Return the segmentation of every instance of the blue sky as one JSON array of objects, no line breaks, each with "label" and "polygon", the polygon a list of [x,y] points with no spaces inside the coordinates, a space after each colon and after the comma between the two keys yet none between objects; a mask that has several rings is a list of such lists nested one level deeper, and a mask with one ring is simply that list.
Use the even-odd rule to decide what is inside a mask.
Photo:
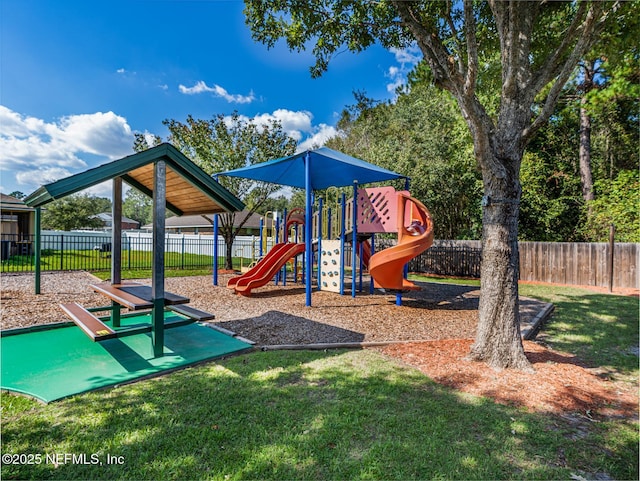
[{"label": "blue sky", "polygon": [[[353,103],[353,90],[363,90],[375,100],[393,99],[394,88],[418,60],[416,51],[387,51],[377,46],[359,54],[339,53],[321,79],[311,79],[308,69],[314,62],[310,53],[289,52],[283,43],[270,50],[252,40],[242,12],[244,5],[241,0],[94,0],[88,1],[0,0],[0,191],[32,193],[40,185],[132,153],[133,132],[152,133],[167,137],[163,119],[185,120],[187,115],[207,119],[219,114],[228,115],[235,111],[258,122],[273,118],[280,119],[285,130],[298,140],[300,150],[321,144],[335,133],[335,125],[344,106]],[[108,195],[108,185],[92,189],[96,195]]]}]

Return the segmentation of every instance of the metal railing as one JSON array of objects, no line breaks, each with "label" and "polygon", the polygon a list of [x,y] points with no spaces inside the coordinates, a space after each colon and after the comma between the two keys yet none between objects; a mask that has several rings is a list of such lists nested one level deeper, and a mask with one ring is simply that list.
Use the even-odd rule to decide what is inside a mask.
[{"label": "metal railing", "polygon": [[[45,271],[74,270],[109,271],[111,261],[111,237],[107,234],[63,232],[42,234],[41,269]],[[454,245],[435,245],[409,263],[409,270],[413,272],[470,277],[479,277],[481,252],[479,248]],[[165,242],[165,269],[201,269],[211,268],[213,264],[213,235],[175,235],[167,235]],[[0,242],[0,272],[28,272],[34,270],[35,258],[33,250],[34,236],[22,236],[2,235]],[[128,270],[151,269],[152,263],[153,240],[149,233],[124,233],[122,241],[122,268]],[[238,265],[249,265],[257,256],[259,239],[247,237],[237,237],[234,243],[232,253]],[[218,238],[218,261],[220,266],[224,265],[226,248],[222,238]],[[396,241],[379,238],[376,242],[376,252],[392,245]],[[350,249],[347,249],[347,263],[350,263]]]},{"label": "metal railing", "polygon": [[[93,235],[66,233],[56,234],[44,234],[41,238],[41,269],[45,271],[72,270],[105,271],[110,269],[111,261],[111,237],[107,235]],[[171,235],[166,237],[165,250],[165,268],[177,269],[212,268],[214,236],[204,236]],[[5,273],[12,272],[26,272],[33,271],[35,266],[34,236],[22,236],[2,235],[0,241],[0,271]],[[148,234],[122,236],[122,268],[128,270],[151,269],[152,265],[153,240]],[[242,258],[245,265],[249,263],[257,251],[257,240],[250,238],[237,238],[233,250],[234,256]],[[222,266],[225,260],[225,245],[223,239],[218,238],[218,262]]]}]

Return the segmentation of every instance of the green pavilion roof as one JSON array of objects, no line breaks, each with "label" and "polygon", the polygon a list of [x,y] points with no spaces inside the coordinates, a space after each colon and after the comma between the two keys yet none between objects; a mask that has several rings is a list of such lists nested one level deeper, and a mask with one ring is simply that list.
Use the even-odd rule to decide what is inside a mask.
[{"label": "green pavilion roof", "polygon": [[164,143],[147,150],[119,159],[40,187],[23,201],[30,207],[39,207],[55,200],[75,193],[114,178],[121,177],[128,184],[151,197],[153,192],[154,162],[165,161],[167,169],[166,182],[166,196],[167,208],[178,215],[191,215],[216,213],[242,210],[245,204],[207,174],[171,144]]}]

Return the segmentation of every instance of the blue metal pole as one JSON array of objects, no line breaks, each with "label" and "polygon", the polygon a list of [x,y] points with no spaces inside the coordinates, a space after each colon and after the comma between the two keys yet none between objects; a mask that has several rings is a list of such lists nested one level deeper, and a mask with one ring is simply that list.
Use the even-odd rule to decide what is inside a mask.
[{"label": "blue metal pole", "polygon": [[[287,243],[289,242],[287,224],[287,211],[286,207],[283,211],[283,219],[282,223],[283,235],[283,242]],[[286,286],[287,280],[287,262],[283,266],[282,272],[283,286]]]},{"label": "blue metal pole", "polygon": [[259,258],[261,259],[263,256],[263,236],[264,222],[264,218],[260,218],[259,231]]},{"label": "blue metal pole", "polygon": [[360,242],[359,245],[359,292],[362,292],[363,288],[363,270],[364,262],[363,260],[364,246],[363,242]]},{"label": "blue metal pole", "polygon": [[346,233],[345,235],[346,223],[346,196],[343,191],[341,199],[342,204],[341,207],[341,221],[340,244],[340,295],[344,295],[345,266],[345,241]]},{"label": "blue metal pole", "polygon": [[[297,283],[298,275],[298,257],[297,255],[294,259],[293,270],[293,277],[294,283]],[[297,222],[294,226],[294,241],[296,244],[299,242],[299,238],[298,225]]]},{"label": "blue metal pole", "polygon": [[[371,234],[370,247],[370,253],[371,255],[369,261],[370,262],[375,252],[375,234]],[[370,275],[370,289],[369,287],[370,294],[374,294],[374,281],[372,277]]]},{"label": "blue metal pole", "polygon": [[321,267],[322,245],[322,234],[323,212],[323,199],[321,196],[318,200],[318,215],[317,250],[318,263],[317,282],[317,286],[320,287]]},{"label": "blue metal pole", "polygon": [[[278,244],[280,241],[280,229],[279,218],[275,216],[275,228],[274,241],[274,245]],[[274,279],[275,285],[278,285],[280,280],[282,270],[279,270],[275,275]]]},{"label": "blue metal pole", "polygon": [[352,297],[356,297],[356,272],[357,236],[357,198],[358,184],[357,180],[354,180],[353,187],[353,207],[352,240],[352,287],[351,289],[352,293]]},{"label": "blue metal pole", "polygon": [[312,194],[311,177],[310,154],[308,151],[305,156],[305,192],[306,196],[305,215],[305,248],[306,270],[306,276],[305,291],[306,297],[305,306],[311,306],[311,285],[313,269],[312,256],[312,205],[311,192]]}]

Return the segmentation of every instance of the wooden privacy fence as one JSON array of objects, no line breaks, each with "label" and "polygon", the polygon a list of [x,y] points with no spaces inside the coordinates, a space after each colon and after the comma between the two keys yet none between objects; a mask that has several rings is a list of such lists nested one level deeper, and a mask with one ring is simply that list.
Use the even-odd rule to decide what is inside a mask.
[{"label": "wooden privacy fence", "polygon": [[615,243],[612,257],[608,243],[562,243],[540,242],[521,242],[520,247],[520,280],[527,280],[566,284],[608,287],[612,278],[614,288],[638,288],[638,244],[632,243]]},{"label": "wooden privacy fence", "polygon": [[[608,243],[519,242],[520,264],[520,280],[577,285],[608,287],[612,277],[614,288],[638,288],[639,243],[615,243],[612,257]],[[409,263],[409,270],[414,272],[480,278],[481,248],[481,241],[435,241],[432,247]]]}]

